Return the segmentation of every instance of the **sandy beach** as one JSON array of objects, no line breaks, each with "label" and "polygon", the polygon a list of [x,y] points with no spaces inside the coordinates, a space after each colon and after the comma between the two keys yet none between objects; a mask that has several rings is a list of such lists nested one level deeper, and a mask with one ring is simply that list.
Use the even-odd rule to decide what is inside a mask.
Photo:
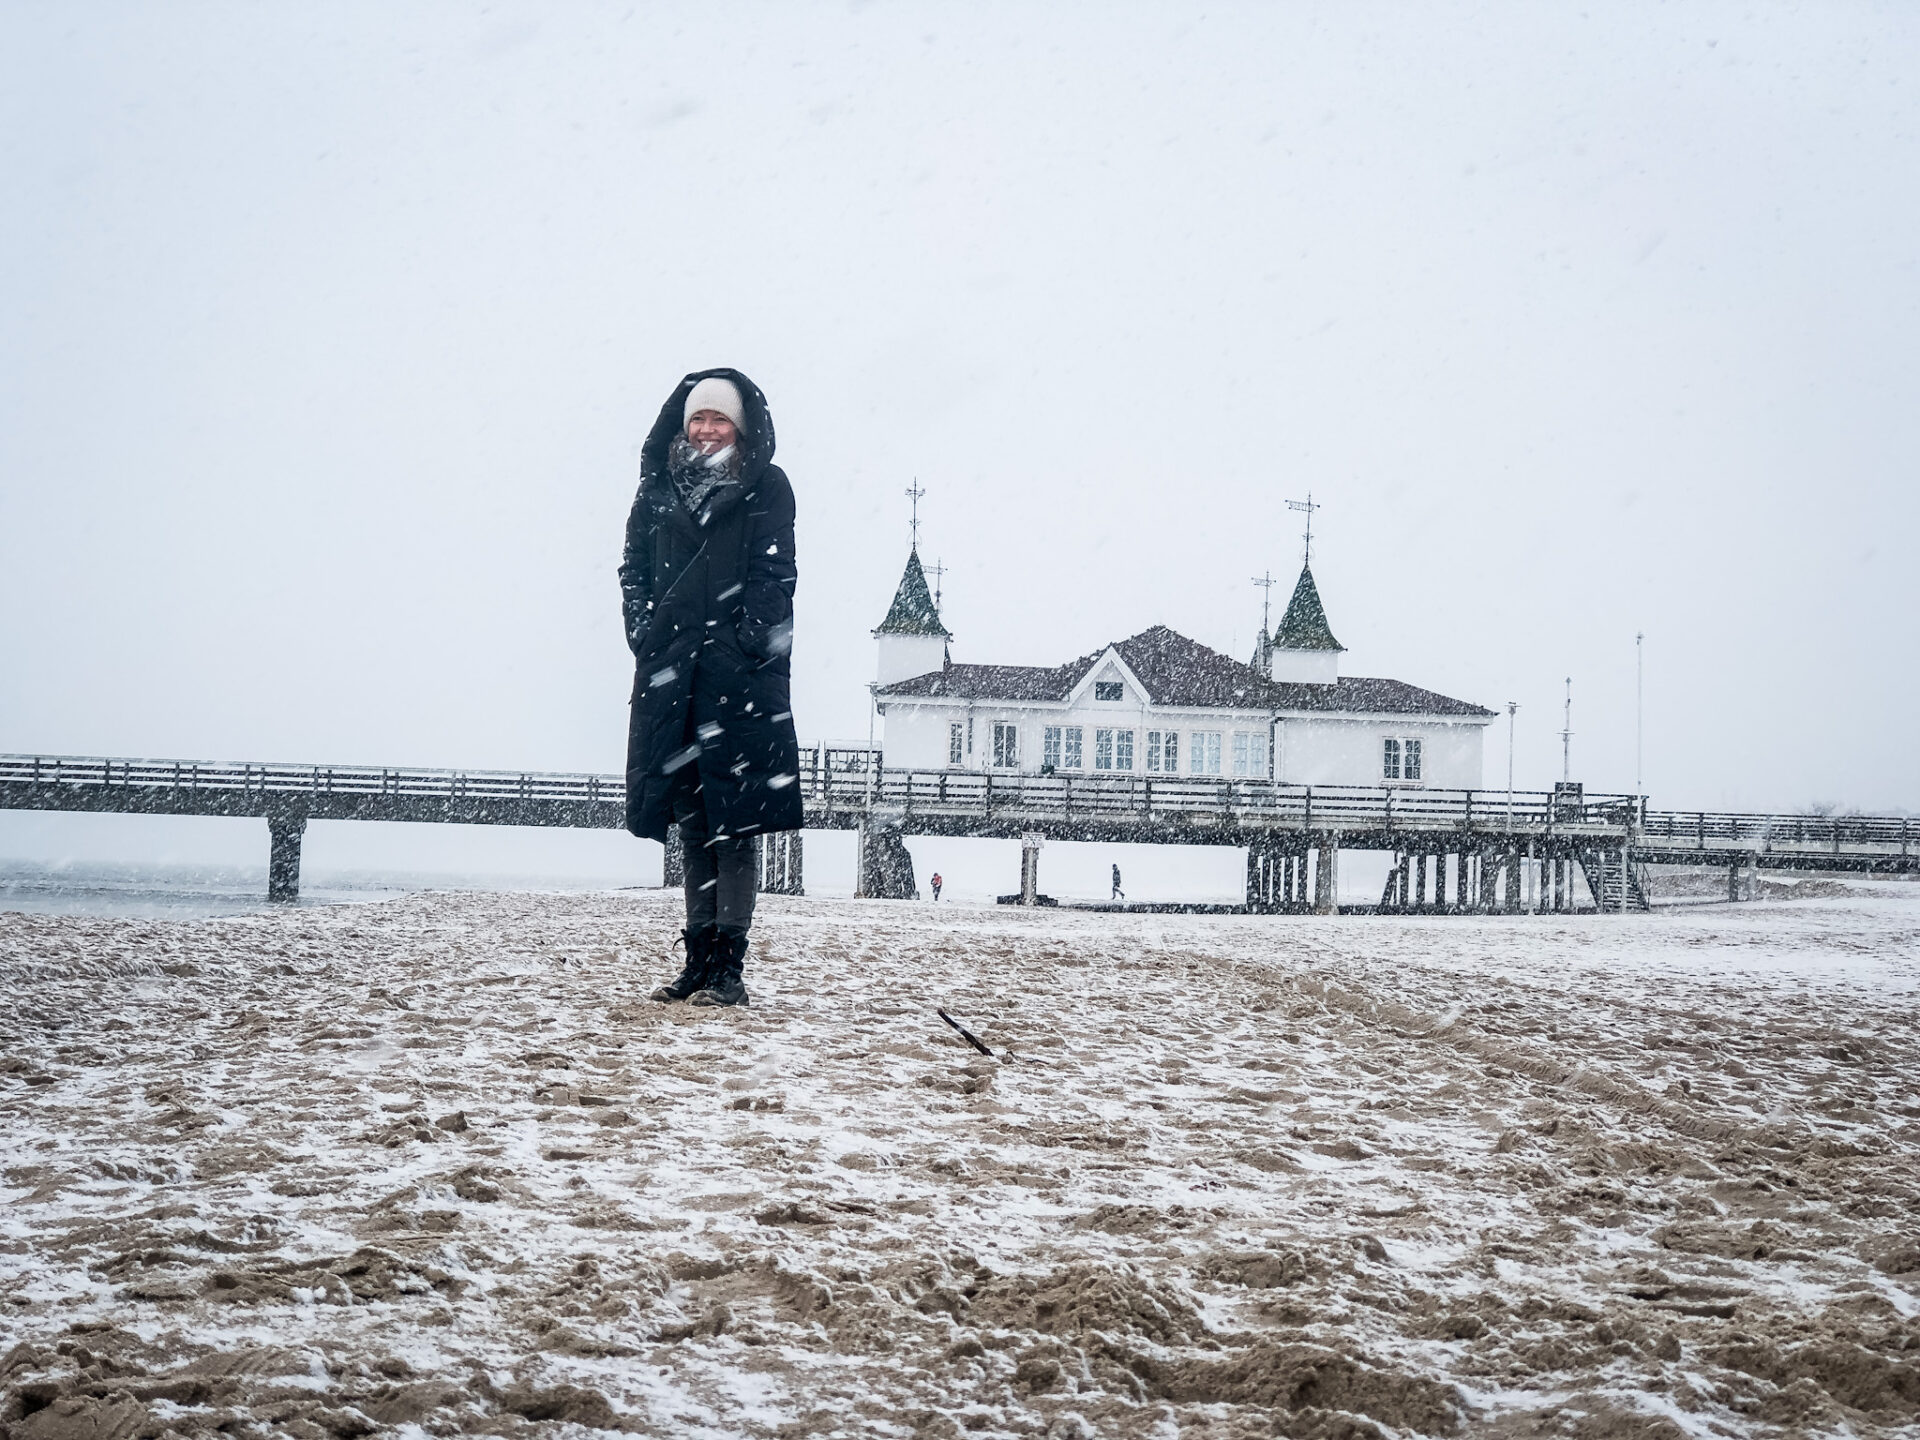
[{"label": "sandy beach", "polygon": [[[9,1437],[585,1433],[712,1436],[1890,1435],[1920,1432],[1920,888],[1888,883],[1810,899],[1613,916],[1436,919],[1125,916],[767,897],[755,932],[751,1008],[723,1013],[648,1004],[677,930],[675,895],[410,894],[377,904],[186,921],[1,914],[0,1421]],[[978,1055],[937,1017],[943,1005],[995,1053]]]}]

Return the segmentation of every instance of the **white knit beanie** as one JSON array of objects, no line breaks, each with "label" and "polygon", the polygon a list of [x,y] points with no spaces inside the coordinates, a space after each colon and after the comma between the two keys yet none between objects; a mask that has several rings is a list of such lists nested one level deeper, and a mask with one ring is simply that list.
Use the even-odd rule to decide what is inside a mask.
[{"label": "white knit beanie", "polygon": [[738,430],[744,431],[744,407],[739,390],[733,382],[723,377],[711,376],[697,382],[688,393],[683,415],[683,426],[702,410],[711,410],[725,415]]}]

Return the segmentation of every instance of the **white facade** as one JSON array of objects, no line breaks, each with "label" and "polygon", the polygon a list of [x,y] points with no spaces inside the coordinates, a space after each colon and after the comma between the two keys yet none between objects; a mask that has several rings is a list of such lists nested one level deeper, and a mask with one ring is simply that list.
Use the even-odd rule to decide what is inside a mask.
[{"label": "white facade", "polygon": [[1106,775],[1176,774],[1271,779],[1273,713],[1269,710],[1158,706],[1111,648],[1064,701],[1003,701],[934,697],[885,697],[883,759],[887,766]]},{"label": "white facade", "polygon": [[[1385,715],[1338,716],[1155,706],[1130,691],[1126,702],[1019,702],[895,697],[884,702],[884,763],[891,768],[1040,771],[1047,767],[1064,774],[1171,774],[1270,779],[1290,784],[1476,789],[1483,784],[1483,719]],[[1015,765],[1001,765],[1008,730],[1013,731]],[[1168,766],[1168,735],[1178,757]],[[1048,759],[1057,744],[1058,760]]]},{"label": "white facade", "polygon": [[1410,715],[1361,714],[1348,716],[1297,713],[1281,715],[1276,724],[1276,779],[1295,785],[1380,785],[1413,788],[1477,789],[1482,785],[1483,733],[1490,720],[1479,717],[1448,719]]},{"label": "white facade", "polygon": [[877,659],[876,684],[885,685],[941,669],[945,658],[948,640],[940,635],[904,634],[876,631]]},{"label": "white facade", "polygon": [[1319,684],[1334,684],[1338,678],[1339,650],[1299,650],[1274,647],[1266,651],[1271,670],[1270,679],[1282,682]]}]

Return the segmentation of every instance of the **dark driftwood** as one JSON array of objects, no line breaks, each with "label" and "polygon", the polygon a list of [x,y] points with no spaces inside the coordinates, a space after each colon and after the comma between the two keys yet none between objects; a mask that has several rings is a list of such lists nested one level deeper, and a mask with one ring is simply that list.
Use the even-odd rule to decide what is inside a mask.
[{"label": "dark driftwood", "polygon": [[989,1057],[993,1057],[993,1052],[964,1027],[957,1022],[941,1008],[937,1008],[936,1013],[970,1045],[981,1054]]}]

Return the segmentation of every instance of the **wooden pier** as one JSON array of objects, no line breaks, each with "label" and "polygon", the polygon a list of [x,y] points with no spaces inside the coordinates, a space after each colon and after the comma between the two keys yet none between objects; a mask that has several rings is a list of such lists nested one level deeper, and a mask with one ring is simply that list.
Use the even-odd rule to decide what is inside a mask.
[{"label": "wooden pier", "polygon": [[[1735,892],[1740,874],[1769,869],[1920,874],[1920,830],[1903,817],[1829,817],[1653,810],[1641,796],[1584,795],[1574,786],[1547,792],[1301,786],[1237,778],[888,769],[871,750],[817,745],[802,750],[801,785],[808,829],[864,830],[877,841],[925,835],[1232,846],[1247,850],[1246,908],[1257,913],[1330,913],[1336,908],[1338,856],[1342,850],[1389,851],[1394,861],[1376,911],[1431,914],[1643,909],[1646,866],[1725,867]],[[269,832],[269,898],[288,901],[298,894],[301,839],[310,819],[620,829],[624,823],[624,782],[621,776],[15,755],[0,757],[0,809],[252,817],[266,820]],[[798,894],[803,884],[802,843],[796,834],[763,845],[763,887]]]}]

